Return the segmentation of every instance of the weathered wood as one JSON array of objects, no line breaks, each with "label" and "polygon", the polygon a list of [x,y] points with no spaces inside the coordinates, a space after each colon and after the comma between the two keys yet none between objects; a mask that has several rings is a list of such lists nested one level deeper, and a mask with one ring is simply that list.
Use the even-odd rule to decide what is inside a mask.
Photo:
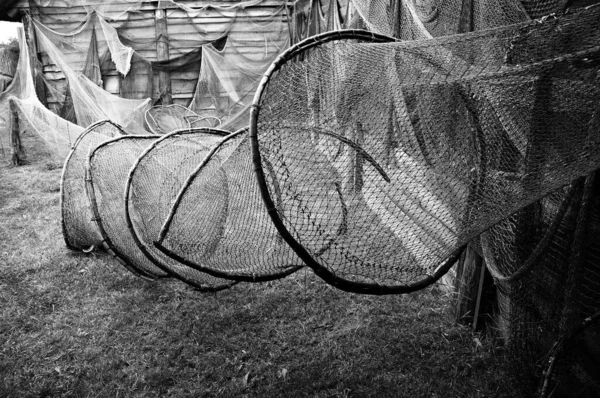
[{"label": "weathered wood", "polygon": [[10,141],[12,149],[12,163],[17,166],[21,165],[24,160],[25,154],[21,144],[19,123],[18,114],[16,107],[12,101],[9,101],[9,105],[11,116],[11,120]]},{"label": "weathered wood", "polygon": [[[157,9],[155,13],[155,26],[156,38],[157,58],[159,61],[170,60],[169,53],[168,34],[167,19],[164,9]],[[165,105],[172,104],[172,95],[170,73],[167,71],[159,71],[159,90],[162,104]]]},{"label": "weathered wood", "polygon": [[456,276],[454,284],[457,296],[456,300],[454,317],[458,323],[469,325],[474,324],[481,275],[485,271],[484,260],[470,245],[464,252],[460,259],[456,269]]},{"label": "weathered wood", "polygon": [[26,42],[29,48],[30,66],[36,94],[41,103],[47,106],[47,95],[42,76],[42,63],[39,55],[35,31],[31,22],[31,15],[27,12],[24,13],[22,21],[25,34]]},{"label": "weathered wood", "polygon": [[455,33],[463,33],[470,32],[474,30],[473,23],[473,0],[463,0],[461,6],[460,16],[459,18],[457,32]]}]

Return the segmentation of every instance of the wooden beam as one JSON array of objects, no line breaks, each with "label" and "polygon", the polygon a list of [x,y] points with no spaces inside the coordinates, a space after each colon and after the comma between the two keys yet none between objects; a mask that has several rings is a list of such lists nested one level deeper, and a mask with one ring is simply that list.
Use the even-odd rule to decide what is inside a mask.
[{"label": "wooden beam", "polygon": [[468,325],[470,324],[476,326],[476,312],[478,312],[478,297],[480,297],[480,287],[485,269],[483,258],[473,249],[469,245],[461,257],[457,266],[455,284],[455,289],[457,296],[455,308],[455,318],[458,323]]},{"label": "wooden beam", "polygon": [[[156,9],[155,14],[155,30],[157,54],[157,60],[162,61],[170,59],[169,52],[168,36],[167,19],[165,9]],[[167,105],[172,104],[172,94],[170,72],[166,71],[159,71],[159,91],[162,105]]]},{"label": "wooden beam", "polygon": [[42,62],[38,51],[37,40],[34,27],[31,21],[31,17],[28,11],[25,11],[22,20],[27,45],[29,48],[30,65],[36,93],[37,97],[43,105],[47,107],[47,95],[42,73]]},{"label": "wooden beam", "polygon": [[11,118],[10,142],[12,149],[12,163],[17,166],[23,164],[25,154],[21,144],[19,123],[18,114],[16,107],[13,102],[9,100],[9,106]]}]

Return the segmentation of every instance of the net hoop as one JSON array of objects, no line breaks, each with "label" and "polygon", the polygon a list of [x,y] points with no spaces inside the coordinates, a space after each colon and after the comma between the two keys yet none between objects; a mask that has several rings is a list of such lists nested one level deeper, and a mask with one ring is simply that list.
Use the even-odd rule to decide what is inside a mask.
[{"label": "net hoop", "polygon": [[285,64],[291,61],[300,54],[310,49],[333,41],[350,40],[356,40],[368,43],[387,43],[397,41],[395,38],[362,30],[343,30],[324,33],[310,37],[289,48],[278,57],[263,76],[255,94],[250,113],[250,134],[252,154],[256,177],[264,204],[276,228],[283,238],[303,261],[322,279],[333,286],[344,291],[363,294],[380,295],[409,293],[428,287],[440,279],[457,262],[467,245],[461,246],[456,250],[430,274],[416,281],[406,284],[385,285],[374,283],[353,281],[338,275],[317,261],[311,253],[296,240],[284,224],[268,188],[261,156],[258,134],[258,120],[260,113],[262,98],[273,75]]},{"label": "net hoop", "polygon": [[81,133],[73,144],[64,162],[60,180],[60,194],[59,203],[61,210],[61,230],[63,238],[68,249],[75,251],[83,250],[87,252],[95,249],[94,245],[88,248],[82,248],[75,245],[72,237],[69,233],[68,228],[65,222],[66,208],[66,204],[67,200],[65,196],[65,182],[66,172],[72,158],[79,144],[85,136],[99,126],[106,124],[111,124],[119,130],[122,135],[127,135],[127,133],[123,130],[121,126],[109,120],[101,120],[89,126]]},{"label": "net hoop", "polygon": [[297,265],[281,266],[282,270],[279,272],[260,275],[250,271],[234,272],[204,266],[179,255],[162,244],[169,230],[175,215],[188,188],[194,181],[197,176],[210,161],[220,148],[229,141],[235,138],[248,133],[248,128],[246,127],[228,135],[210,150],[204,159],[188,178],[180,190],[174,203],[170,210],[169,214],[162,227],[158,240],[153,243],[155,247],[169,257],[190,267],[213,276],[237,281],[252,282],[265,282],[283,278],[295,272],[304,267],[303,265]]},{"label": "net hoop", "polygon": [[[141,153],[134,163],[129,173],[125,189],[125,218],[128,229],[138,249],[151,261],[157,266],[172,276],[193,287],[203,292],[211,292],[223,290],[229,288],[238,282],[211,287],[203,286],[173,270],[157,258],[142,241],[139,231],[136,229],[131,217],[130,208],[130,199],[132,182],[139,165],[145,157],[150,155],[154,149],[163,141],[171,137],[199,133],[211,134],[224,137],[230,134],[230,132],[214,128],[192,128],[177,130],[167,134],[159,138]],[[186,265],[187,264],[173,257],[172,258]]]},{"label": "net hoop", "polygon": [[86,190],[94,217],[93,221],[97,224],[98,228],[103,239],[103,245],[108,252],[114,257],[124,266],[135,274],[140,275],[150,280],[168,278],[170,274],[159,274],[150,272],[136,267],[128,257],[116,248],[114,244],[108,235],[101,218],[95,191],[94,183],[91,177],[91,163],[94,156],[101,148],[110,145],[123,139],[137,138],[146,139],[156,139],[156,135],[138,135],[134,136],[127,136],[117,137],[107,141],[98,146],[89,154],[86,166]]}]

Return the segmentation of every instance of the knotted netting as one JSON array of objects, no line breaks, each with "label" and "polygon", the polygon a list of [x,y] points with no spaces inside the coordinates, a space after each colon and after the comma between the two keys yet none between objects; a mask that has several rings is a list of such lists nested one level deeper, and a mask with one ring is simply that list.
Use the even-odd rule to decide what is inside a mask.
[{"label": "knotted netting", "polygon": [[425,0],[414,1],[410,0],[349,0],[355,11],[369,30],[374,32],[407,40],[416,40],[487,29],[521,22],[547,14],[533,16],[529,14],[520,0],[449,0],[445,1]]},{"label": "knotted netting", "polygon": [[[162,278],[171,276],[169,266],[161,263],[163,259],[156,256],[147,256],[131,233],[126,214],[126,203],[124,195],[130,170],[139,156],[156,140],[156,136],[122,136],[106,142],[98,146],[89,156],[87,166],[87,188],[95,218],[107,249],[130,269],[150,278]],[[234,283],[219,278],[215,278],[207,274],[190,273],[188,281],[197,287],[209,291],[223,289],[229,287]]]},{"label": "knotted netting", "polygon": [[128,172],[138,156],[155,140],[157,136],[137,136],[133,137],[123,136],[101,143],[89,153],[86,165],[86,188],[94,218],[102,237],[105,248],[125,265],[131,271],[150,278],[163,278],[169,276],[166,272],[144,256],[137,247],[127,228],[123,194]]},{"label": "knotted netting", "polygon": [[[211,278],[204,273],[166,256],[153,245],[158,238],[161,228],[177,196],[188,177],[211,150],[228,132],[220,130],[204,128],[177,131],[161,138],[148,147],[138,158],[131,169],[127,180],[125,194],[125,213],[129,231],[140,251],[169,273],[189,284],[202,288]],[[202,227],[199,231],[189,232],[201,235],[206,233]]]},{"label": "knotted netting", "polygon": [[269,218],[260,198],[260,193],[253,171],[250,142],[247,128],[225,137],[217,144],[189,175],[173,203],[157,241],[157,247],[173,258],[193,268],[221,277],[244,281],[265,281],[284,277],[303,267],[303,263],[280,236]]},{"label": "knotted netting", "polygon": [[351,31],[327,34],[293,47],[274,62],[257,92],[251,123],[255,159],[263,196],[279,231],[309,266],[331,283],[351,291],[387,293],[412,290],[437,280],[469,240],[519,209],[598,167],[598,101],[600,94],[596,64],[599,7],[593,7],[579,13],[473,33],[413,42],[373,43],[386,40],[371,33]]},{"label": "knotted netting", "polygon": [[99,144],[117,136],[126,134],[119,126],[109,121],[102,121],[93,124],[80,134],[64,163],[61,179],[61,205],[62,227],[63,237],[68,248],[75,250],[88,250],[101,245],[102,239],[96,224],[93,220],[93,216],[86,193],[85,185],[86,161],[90,151],[94,150]]},{"label": "knotted netting", "polygon": [[17,98],[27,98],[35,95],[35,90],[31,73],[28,49],[24,37],[23,28],[18,28],[19,53],[19,57],[13,78],[6,87],[2,87],[3,91],[0,94],[0,155],[3,157],[8,157],[10,153],[10,144],[11,114],[9,104],[10,97]]},{"label": "knotted netting", "polygon": [[[511,362],[520,375],[524,386],[543,377],[562,393],[592,391],[599,382],[593,366],[580,366],[591,362],[600,348],[599,327],[582,328],[586,320],[600,313],[600,248],[597,240],[600,235],[596,224],[600,210],[597,193],[599,186],[594,174],[581,178],[569,186],[551,193],[497,224],[481,235],[481,247],[487,266],[494,278],[498,294],[499,320],[498,325],[507,340]],[[552,358],[560,360],[556,369],[547,370]]]}]

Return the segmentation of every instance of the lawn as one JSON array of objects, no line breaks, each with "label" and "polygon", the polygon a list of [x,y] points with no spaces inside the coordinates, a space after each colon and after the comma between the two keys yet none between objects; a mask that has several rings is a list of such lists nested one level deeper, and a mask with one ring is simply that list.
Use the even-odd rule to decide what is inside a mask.
[{"label": "lawn", "polygon": [[503,350],[491,337],[472,333],[470,328],[455,324],[451,316],[452,296],[434,287],[414,294],[380,297],[349,294],[328,286],[307,270],[275,282],[237,285],[223,292],[202,294],[176,281],[151,282],[132,275],[107,253],[74,253],[65,248],[60,229],[59,189],[62,162],[53,159],[33,137],[25,137],[29,164],[19,167],[8,166],[8,157],[0,159],[0,397],[213,397],[516,397]]}]

